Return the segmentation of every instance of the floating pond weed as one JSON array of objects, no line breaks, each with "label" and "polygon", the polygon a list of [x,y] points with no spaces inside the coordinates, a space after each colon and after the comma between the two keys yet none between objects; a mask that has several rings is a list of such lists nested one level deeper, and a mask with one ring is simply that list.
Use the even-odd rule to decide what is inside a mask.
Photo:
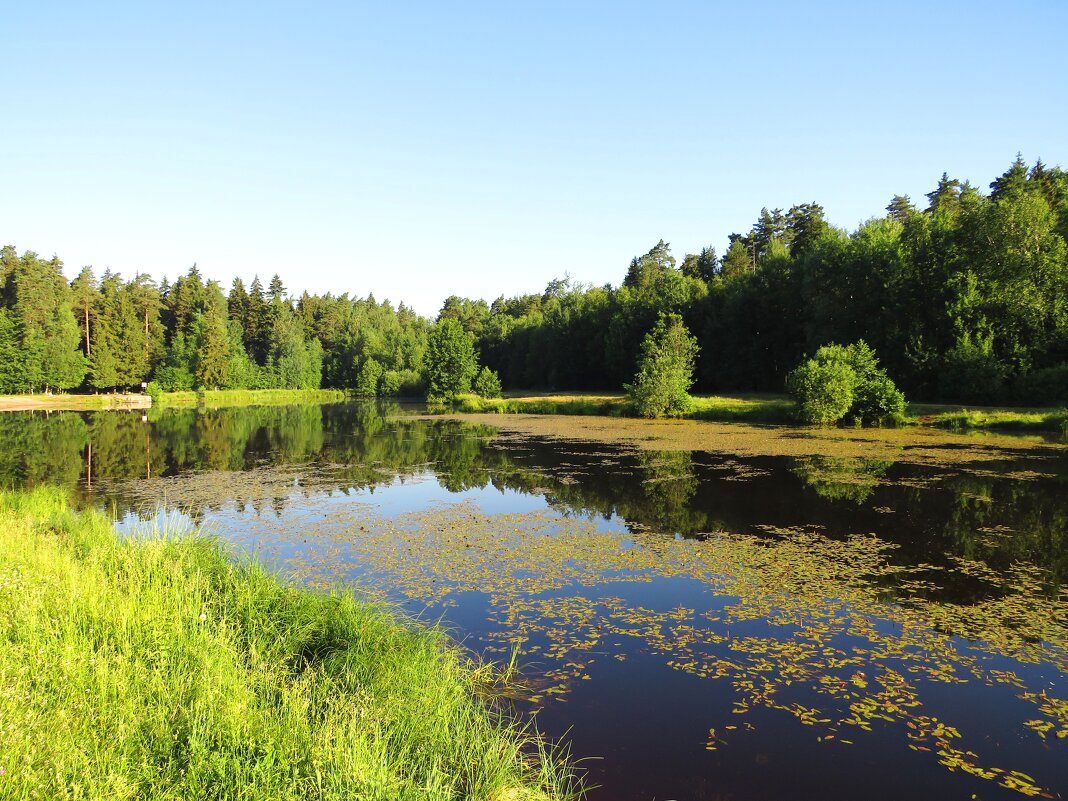
[{"label": "floating pond weed", "polygon": [[[821,741],[849,744],[877,727],[893,727],[910,749],[927,753],[948,770],[964,772],[1026,795],[1052,796],[1041,782],[1002,764],[967,727],[928,710],[928,700],[937,686],[979,684],[1004,687],[1027,706],[1020,729],[1049,742],[1068,737],[1068,701],[1026,684],[1012,665],[1045,665],[1068,673],[1068,596],[1039,568],[1018,562],[1001,572],[980,561],[949,555],[939,564],[897,565],[894,545],[868,534],[835,540],[816,531],[768,528],[764,537],[718,533],[695,539],[671,537],[633,525],[628,532],[610,530],[583,516],[563,517],[551,513],[487,514],[472,503],[443,504],[420,513],[377,517],[367,508],[329,511],[309,532],[324,548],[309,549],[299,563],[304,580],[323,588],[358,576],[366,587],[443,609],[468,592],[484,596],[488,627],[483,649],[512,661],[518,647],[525,663],[524,700],[533,707],[563,702],[603,659],[624,660],[635,645],[670,669],[732,686],[735,712],[743,715],[761,706],[819,730]],[[627,587],[678,578],[694,579],[706,587],[707,605],[645,606],[627,598]],[[949,574],[972,577],[985,590],[968,605],[939,599],[938,582]],[[719,750],[730,746],[725,738],[715,735],[707,744]]]}]

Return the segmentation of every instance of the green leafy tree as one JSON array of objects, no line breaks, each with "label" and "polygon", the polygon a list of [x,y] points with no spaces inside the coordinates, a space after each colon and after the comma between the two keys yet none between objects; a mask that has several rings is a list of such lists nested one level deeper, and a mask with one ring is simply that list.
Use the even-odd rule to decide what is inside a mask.
[{"label": "green leafy tree", "polygon": [[462,324],[455,318],[449,318],[440,321],[429,333],[425,360],[427,399],[432,402],[444,402],[452,400],[458,395],[469,391],[478,368],[473,339],[464,329]]},{"label": "green leafy tree", "polygon": [[286,304],[280,303],[272,329],[267,369],[272,378],[272,385],[279,388],[294,389],[317,389],[321,385],[323,361],[323,350],[317,338],[307,341],[303,325]]},{"label": "green leafy tree", "polygon": [[361,367],[358,376],[355,388],[355,392],[358,396],[365,397],[374,397],[378,395],[379,391],[379,384],[382,377],[383,368],[374,358],[368,358]]},{"label": "green leafy tree", "polygon": [[623,385],[639,414],[646,417],[656,417],[671,412],[684,412],[692,406],[692,400],[688,394],[693,382],[694,363],[698,352],[697,340],[689,334],[680,314],[661,314],[653,328],[642,341],[637,373],[632,384]]}]

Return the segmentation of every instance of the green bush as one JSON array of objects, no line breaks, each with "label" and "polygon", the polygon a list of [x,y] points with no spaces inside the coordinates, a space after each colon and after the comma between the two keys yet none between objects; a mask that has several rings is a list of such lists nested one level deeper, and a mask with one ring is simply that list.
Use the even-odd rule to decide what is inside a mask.
[{"label": "green bush", "polygon": [[853,404],[856,375],[848,365],[839,361],[821,361],[810,359],[792,372],[788,379],[787,389],[798,404],[798,415],[803,422],[818,425],[827,425],[838,422],[848,413]]},{"label": "green bush", "polygon": [[401,384],[401,375],[399,371],[395,370],[385,370],[382,375],[379,385],[379,393],[383,396],[396,396],[399,392]]},{"label": "green bush", "polygon": [[146,392],[151,400],[152,406],[159,406],[162,401],[163,389],[159,382],[155,381],[149,381],[146,387]]},{"label": "green bush", "polygon": [[502,393],[502,387],[500,379],[497,372],[487,367],[483,366],[475,380],[473,387],[476,394],[486,399],[500,398]]},{"label": "green bush", "polygon": [[861,381],[856,388],[853,408],[846,416],[852,416],[857,422],[872,425],[880,425],[903,418],[907,401],[904,395],[881,369],[879,373]]},{"label": "green bush", "polygon": [[820,348],[813,358],[795,368],[787,379],[787,389],[797,404],[799,417],[804,423],[828,425],[845,419],[856,424],[878,425],[904,417],[906,399],[879,365],[875,353],[863,340],[848,346],[832,344]]}]

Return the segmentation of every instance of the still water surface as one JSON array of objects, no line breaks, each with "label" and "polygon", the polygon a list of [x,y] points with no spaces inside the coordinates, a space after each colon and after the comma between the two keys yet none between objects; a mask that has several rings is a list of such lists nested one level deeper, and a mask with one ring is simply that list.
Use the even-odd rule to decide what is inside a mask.
[{"label": "still water surface", "polygon": [[61,484],[130,527],[158,517],[160,505],[206,526],[235,547],[314,587],[351,586],[387,597],[426,619],[441,620],[476,654],[503,661],[516,651],[524,679],[514,704],[546,734],[566,741],[596,786],[590,799],[977,798],[1062,797],[1068,790],[1068,565],[1068,448],[1000,445],[978,461],[954,457],[954,442],[935,460],[827,455],[739,457],[710,451],[658,451],[505,432],[453,420],[416,418],[365,404],[200,411],[7,414],[0,418],[0,477],[6,485]]}]

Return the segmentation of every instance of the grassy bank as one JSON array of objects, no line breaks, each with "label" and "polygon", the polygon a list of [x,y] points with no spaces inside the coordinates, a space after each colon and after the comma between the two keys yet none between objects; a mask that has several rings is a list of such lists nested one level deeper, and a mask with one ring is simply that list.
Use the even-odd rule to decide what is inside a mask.
[{"label": "grassy bank", "polygon": [[947,408],[916,404],[910,407],[911,418],[917,423],[958,430],[979,429],[989,429],[1011,431],[1046,431],[1061,432],[1068,435],[1068,408],[1052,409],[980,408],[969,409],[961,407]]},{"label": "grassy bank", "polygon": [[344,391],[327,389],[310,390],[263,389],[265,390],[216,390],[173,392],[164,392],[158,396],[159,402],[155,405],[172,408],[189,408],[201,406],[208,408],[217,408],[264,405],[281,405],[305,403],[326,403],[343,401],[345,397]]},{"label": "grassy bank", "polygon": [[[459,396],[452,410],[469,413],[512,413],[572,415],[596,415],[616,417],[630,417],[637,416],[632,404],[623,393],[615,394],[585,394],[508,396],[497,399],[487,399],[474,395]],[[740,395],[736,396],[695,396],[693,409],[680,418],[725,422],[739,422],[794,423],[793,404],[785,396],[769,395]]]},{"label": "grassy bank", "polygon": [[383,610],[359,603],[349,596],[323,596],[284,585],[255,566],[232,567],[215,544],[206,539],[150,537],[121,541],[103,515],[71,512],[64,495],[54,490],[0,494],[0,794],[4,798],[285,799],[476,799],[490,801],[564,798],[562,770],[543,754],[534,739],[492,711],[476,695],[489,671],[472,667],[438,630],[401,624]]},{"label": "grassy bank", "polygon": [[[1059,432],[1068,434],[1068,409],[1023,409],[1007,408],[969,409],[959,406],[914,403],[908,406],[906,425],[927,425],[958,430],[980,429]],[[603,394],[512,395],[497,399],[486,399],[473,395],[464,395],[457,399],[451,410],[464,413],[513,413],[568,415],[598,415],[616,417],[636,417],[633,407],[623,394]],[[719,422],[738,422],[789,425],[798,425],[793,401],[785,395],[763,394],[746,394],[725,396],[695,396],[692,410],[680,418]]]}]

